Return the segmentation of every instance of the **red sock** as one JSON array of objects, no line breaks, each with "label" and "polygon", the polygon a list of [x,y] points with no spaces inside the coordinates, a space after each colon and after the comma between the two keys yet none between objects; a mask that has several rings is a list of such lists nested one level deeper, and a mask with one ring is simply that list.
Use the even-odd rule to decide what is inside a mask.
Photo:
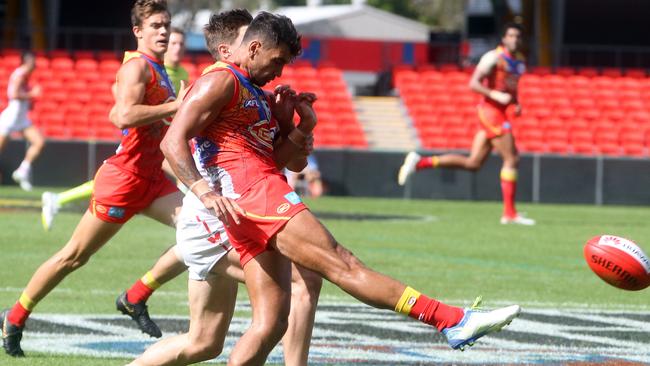
[{"label": "red sock", "polygon": [[451,327],[459,323],[462,319],[464,315],[463,309],[447,305],[434,299],[431,299],[424,295],[420,295],[411,309],[409,316],[425,323],[436,327],[440,331],[446,328]]},{"label": "red sock", "polygon": [[23,327],[25,323],[31,312],[24,308],[20,303],[21,302],[16,302],[12,308],[7,316],[7,319],[10,323],[19,327]]},{"label": "red sock", "polygon": [[436,156],[430,156],[428,157],[421,157],[419,161],[417,162],[416,167],[416,171],[429,168],[435,168],[438,164],[438,157]]},{"label": "red sock", "polygon": [[141,279],[138,279],[134,284],[127,292],[127,299],[129,302],[134,304],[142,301],[146,302],[151,295],[155,291],[143,283]]},{"label": "red sock", "polygon": [[502,170],[501,175],[501,184],[503,203],[503,216],[510,218],[516,217],[517,213],[515,207],[515,200],[517,180],[516,175],[516,170],[513,175],[512,171],[509,173]]}]

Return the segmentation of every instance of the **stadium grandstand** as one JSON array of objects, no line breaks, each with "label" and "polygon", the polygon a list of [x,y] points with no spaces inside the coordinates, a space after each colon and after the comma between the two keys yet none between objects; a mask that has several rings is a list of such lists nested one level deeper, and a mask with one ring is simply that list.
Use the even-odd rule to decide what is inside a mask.
[{"label": "stadium grandstand", "polygon": [[[476,125],[476,106],[480,98],[466,86],[479,56],[498,43],[497,30],[507,20],[516,19],[524,25],[528,72],[521,78],[519,99],[525,113],[513,123],[524,166],[544,156],[626,158],[646,158],[650,152],[650,107],[647,103],[650,83],[645,66],[649,61],[640,12],[630,10],[648,5],[630,0],[635,7],[618,6],[604,12],[605,5],[582,12],[588,2],[485,1],[436,2],[437,23],[424,23],[374,7],[362,0],[340,5],[325,5],[320,1],[310,1],[308,6],[281,6],[274,10],[292,17],[303,37],[303,55],[269,86],[287,82],[296,89],[315,91],[320,97],[316,106],[320,121],[314,138],[318,153],[345,152],[349,154],[396,153],[413,150],[427,151],[468,150]],[[85,172],[74,175],[90,177],[102,155],[94,147],[119,142],[120,132],[106,118],[113,102],[110,89],[123,49],[133,46],[128,30],[128,3],[115,6],[97,5],[103,16],[96,20],[85,20],[80,1],[42,1],[24,2],[4,0],[1,7],[5,25],[0,53],[0,90],[6,89],[9,75],[18,64],[21,49],[30,48],[37,54],[37,67],[31,83],[42,86],[44,98],[36,102],[28,115],[52,143],[46,149],[63,146],[65,141],[90,144],[92,152]],[[187,29],[189,53],[183,63],[193,81],[212,60],[202,40],[201,25],[210,11],[198,2],[189,7],[172,0],[173,22]],[[625,31],[612,25],[606,39],[594,36],[594,23],[583,22],[588,13],[591,19],[616,23],[626,18]],[[343,172],[354,170],[337,163],[325,168],[343,180],[332,184],[347,186]],[[396,187],[386,188],[379,194],[399,197],[401,191]],[[35,180],[48,181],[36,164]],[[361,189],[361,195],[376,195],[378,191]],[[5,93],[0,95],[0,108],[7,104]],[[269,9],[276,3],[266,1],[258,4]],[[55,184],[65,184],[60,176],[49,181]],[[5,178],[10,170],[5,161],[2,168]],[[530,191],[529,200],[544,195]],[[618,12],[616,17],[609,16],[609,11]],[[337,193],[350,192],[345,187]]]},{"label": "stadium grandstand", "polygon": [[[306,295],[292,288],[292,302],[317,307],[313,334],[299,333],[310,365],[650,365],[650,263],[646,254],[650,248],[650,93],[650,0],[165,0],[171,21],[164,10],[153,13],[185,43],[170,72],[161,54],[173,55],[170,38],[154,40],[160,52],[154,59],[140,50],[142,70],[153,70],[161,85],[137,78],[141,104],[161,87],[159,107],[175,107],[164,114],[128,124],[110,121],[116,97],[135,89],[115,76],[137,45],[130,13],[135,0],[0,0],[0,113],[13,107],[14,115],[25,114],[41,134],[24,133],[31,126],[0,115],[0,320],[4,328],[0,365],[44,364],[58,366],[127,364],[148,350],[162,334],[163,343],[188,330],[188,304],[202,302],[204,296],[188,297],[188,275],[155,277],[151,263],[171,257],[180,274],[194,254],[181,251],[199,242],[226,255],[230,263],[203,260],[201,286],[207,293],[219,288],[217,270],[255,280],[263,277],[241,271],[229,245],[231,231],[252,232],[250,222],[257,220],[275,231],[260,231],[254,240],[278,251],[260,266],[270,278],[287,269],[290,261],[280,257],[288,230],[305,232],[289,241],[318,265],[330,263],[329,249],[347,257],[344,246],[364,263],[351,259],[322,276],[360,282],[368,292],[391,289],[343,268],[371,267],[411,285],[396,299],[395,314],[354,302],[347,291],[327,283]],[[212,14],[240,8],[286,15],[300,33],[302,52],[263,88],[269,92],[282,85],[318,96],[313,106],[317,119],[309,163],[282,195],[267,187],[258,190],[235,228],[232,219],[236,206],[281,165],[294,166],[312,146],[309,133],[299,129],[274,140],[288,126],[269,119],[271,112],[282,122],[298,109],[307,125],[313,121],[309,102],[279,110],[249,80],[264,80],[239,71],[256,53],[222,44],[241,104],[228,104],[234,119],[247,107],[252,117],[217,127],[221,113],[195,141],[198,159],[212,163],[195,178],[168,184],[158,163],[182,173],[183,167],[193,169],[183,133],[172,129],[160,152],[157,148],[175,112],[185,128],[196,105],[173,100],[186,71],[190,83],[219,66],[207,49],[203,29]],[[254,309],[242,284],[217,293],[236,302],[231,317],[226,337],[200,349],[198,340],[177,338],[212,364],[225,365],[240,337],[248,331]],[[125,211],[126,204],[97,202],[99,191],[111,197],[126,196],[115,183],[119,174],[157,183],[128,193],[131,204],[155,196],[148,207]],[[515,304],[506,318],[465,335],[453,330],[477,324],[464,314],[491,314],[478,308],[482,301],[487,310]],[[102,165],[117,151],[151,169],[103,175]],[[454,315],[454,325],[439,325],[439,333],[401,315],[431,321],[438,310]],[[247,164],[259,155],[239,153],[241,146],[258,143],[263,144],[264,164]],[[278,345],[266,360],[269,365],[293,365]],[[240,160],[232,174],[220,163],[225,151]],[[45,272],[70,272],[90,263],[67,279],[43,280]],[[232,181],[249,180],[251,171],[259,178],[240,195]],[[326,230],[307,220],[287,224],[297,213],[314,215]],[[184,228],[179,216],[194,225],[191,239],[176,235]],[[278,71],[285,61],[276,55],[265,65]],[[213,19],[212,52],[218,32],[228,34]],[[276,295],[289,295],[291,281],[278,286]],[[29,295],[30,286],[48,294],[47,300]],[[244,19],[230,38],[242,40]],[[288,324],[300,318],[292,304]],[[455,336],[461,351],[448,348]],[[130,300],[132,290],[147,299]],[[188,207],[215,221],[184,211]],[[223,145],[240,133],[246,137]],[[323,263],[310,256],[321,252]],[[217,83],[209,75],[200,81]]]}]

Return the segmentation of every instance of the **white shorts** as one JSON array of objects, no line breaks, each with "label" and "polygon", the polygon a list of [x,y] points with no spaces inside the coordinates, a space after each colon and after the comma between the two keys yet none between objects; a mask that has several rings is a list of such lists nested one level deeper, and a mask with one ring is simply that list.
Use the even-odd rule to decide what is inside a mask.
[{"label": "white shorts", "polygon": [[0,135],[5,136],[9,135],[12,132],[21,131],[31,126],[32,122],[28,119],[29,102],[14,99],[9,101],[7,108],[0,114]]},{"label": "white shorts", "polygon": [[178,218],[176,228],[176,236],[177,242],[176,247],[177,253],[181,255],[188,269],[190,279],[203,281],[217,262],[226,255],[232,249],[223,225],[221,221],[204,207],[192,193],[188,193],[183,200],[183,206]]}]

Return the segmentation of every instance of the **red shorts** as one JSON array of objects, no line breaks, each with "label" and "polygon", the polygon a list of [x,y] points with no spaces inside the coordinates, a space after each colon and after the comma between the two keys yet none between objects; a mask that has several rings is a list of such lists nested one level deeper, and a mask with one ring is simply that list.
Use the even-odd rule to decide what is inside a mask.
[{"label": "red shorts", "polygon": [[137,213],[150,206],[156,199],[178,191],[177,187],[167,178],[161,170],[159,174],[151,178],[144,178],[122,169],[110,163],[105,163],[100,167],[95,176],[93,193],[89,208],[93,215],[105,222],[114,223],[124,223]]},{"label": "red shorts", "polygon": [[512,127],[506,112],[506,108],[499,108],[487,103],[483,103],[478,106],[478,113],[480,128],[485,131],[488,139],[490,139],[504,135],[512,132]]},{"label": "red shorts", "polygon": [[243,267],[250,260],[268,249],[268,242],[293,216],[307,208],[302,202],[300,198],[287,183],[283,175],[269,175],[249,188],[249,190],[236,200],[237,204],[247,212],[246,217],[242,217],[239,225],[232,223],[225,228],[232,245],[240,255],[240,261]]}]

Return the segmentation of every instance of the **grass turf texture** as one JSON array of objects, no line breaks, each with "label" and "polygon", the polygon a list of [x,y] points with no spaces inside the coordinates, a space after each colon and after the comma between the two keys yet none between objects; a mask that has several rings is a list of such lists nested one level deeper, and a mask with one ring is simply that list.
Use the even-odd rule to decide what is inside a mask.
[{"label": "grass turf texture", "polygon": [[[367,220],[326,218],[324,222],[337,239],[349,248],[369,266],[399,279],[422,292],[460,306],[466,306],[478,295],[483,295],[485,305],[489,307],[507,301],[535,307],[590,307],[604,309],[650,309],[648,291],[629,292],[616,289],[604,283],[589,270],[582,256],[583,244],[593,236],[606,233],[630,238],[650,252],[650,228],[647,224],[650,209],[643,207],[609,207],[562,205],[519,205],[539,222],[535,227],[503,226],[498,223],[501,207],[500,203],[420,200],[416,201],[325,197],[307,203],[316,213],[331,217],[335,214],[362,214],[417,217],[417,220]],[[85,266],[70,276],[37,306],[36,313],[117,314],[114,309],[114,298],[144,273],[174,240],[174,231],[146,218],[136,217]],[[49,233],[42,231],[39,211],[3,208],[0,212],[0,240],[3,254],[0,258],[0,306],[7,307],[13,304],[35,269],[66,242],[81,216],[80,212],[64,212],[57,216],[53,230]],[[182,276],[163,286],[149,301],[151,314],[186,315],[186,277]],[[30,353],[27,360],[14,360],[1,354],[0,365],[122,365],[126,360],[47,355]],[[25,193],[13,188],[1,187],[0,198],[40,199],[40,191]],[[356,301],[327,283],[323,290],[323,299],[347,301]],[[246,300],[246,289],[240,288],[240,300]]]}]

